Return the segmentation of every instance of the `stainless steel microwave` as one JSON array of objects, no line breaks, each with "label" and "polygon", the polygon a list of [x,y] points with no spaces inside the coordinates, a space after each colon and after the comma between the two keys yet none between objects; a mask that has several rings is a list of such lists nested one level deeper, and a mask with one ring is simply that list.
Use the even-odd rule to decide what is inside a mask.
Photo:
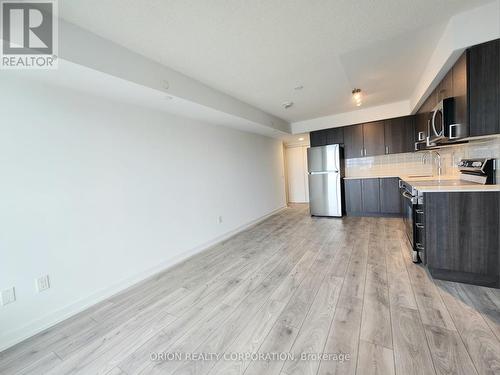
[{"label": "stainless steel microwave", "polygon": [[456,112],[455,106],[456,102],[455,98],[451,97],[442,100],[435,106],[430,115],[428,126],[429,126],[427,140],[427,146],[434,146],[440,144],[454,142],[462,138],[467,137],[467,129],[466,125],[457,123],[455,114]]}]

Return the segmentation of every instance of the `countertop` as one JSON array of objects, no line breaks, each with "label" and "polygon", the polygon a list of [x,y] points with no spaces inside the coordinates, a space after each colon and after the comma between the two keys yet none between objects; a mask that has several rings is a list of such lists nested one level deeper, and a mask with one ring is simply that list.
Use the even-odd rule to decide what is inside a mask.
[{"label": "countertop", "polygon": [[488,185],[484,185],[472,182],[457,180],[459,179],[445,179],[423,180],[402,179],[421,193],[440,192],[475,192],[496,191],[500,192],[500,184]]},{"label": "countertop", "polygon": [[439,177],[435,176],[405,176],[384,175],[380,176],[353,176],[345,177],[345,179],[358,179],[381,178],[400,178],[422,193],[439,192],[473,192],[496,191],[500,192],[500,184],[488,185],[484,185],[466,181],[459,180],[458,176],[443,176]]}]

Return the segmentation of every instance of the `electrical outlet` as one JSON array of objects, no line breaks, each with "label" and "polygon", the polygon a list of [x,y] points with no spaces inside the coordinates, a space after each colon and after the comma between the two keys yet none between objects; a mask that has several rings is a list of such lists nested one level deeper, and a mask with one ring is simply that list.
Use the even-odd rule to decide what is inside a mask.
[{"label": "electrical outlet", "polygon": [[50,284],[49,277],[47,274],[36,279],[36,288],[38,292],[41,292],[50,288]]},{"label": "electrical outlet", "polygon": [[220,225],[223,221],[223,220],[222,216],[218,216],[217,221]]},{"label": "electrical outlet", "polygon": [[13,286],[12,288],[4,290],[1,293],[1,302],[2,306],[15,302],[16,298],[15,292],[15,288]]}]

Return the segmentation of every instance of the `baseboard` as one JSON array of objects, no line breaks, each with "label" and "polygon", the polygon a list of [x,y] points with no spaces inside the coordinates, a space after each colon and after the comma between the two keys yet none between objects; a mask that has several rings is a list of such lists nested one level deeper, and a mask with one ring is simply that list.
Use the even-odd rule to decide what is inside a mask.
[{"label": "baseboard", "polygon": [[23,327],[7,333],[0,340],[0,352],[9,348],[53,326],[122,291],[138,283],[154,276],[188,259],[249,228],[286,209],[288,207],[284,206],[265,215],[251,221],[212,240],[174,257],[168,259],[153,267],[138,273],[77,301],[67,306],[48,314],[41,318],[31,322]]}]

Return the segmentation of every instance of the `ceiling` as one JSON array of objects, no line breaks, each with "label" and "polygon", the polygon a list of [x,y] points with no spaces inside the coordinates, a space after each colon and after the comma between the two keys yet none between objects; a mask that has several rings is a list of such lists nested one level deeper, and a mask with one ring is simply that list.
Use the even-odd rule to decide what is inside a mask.
[{"label": "ceiling", "polygon": [[[205,84],[288,121],[293,122],[355,110],[349,94],[353,87],[360,87],[365,93],[363,107],[374,106],[410,98],[412,93],[446,23],[452,15],[488,2],[487,0],[360,0],[355,1],[267,0],[124,0],[97,0],[75,1],[64,0],[60,2],[59,16],[70,22],[200,81]],[[294,101],[294,106],[286,110],[280,105],[285,101]]]}]

